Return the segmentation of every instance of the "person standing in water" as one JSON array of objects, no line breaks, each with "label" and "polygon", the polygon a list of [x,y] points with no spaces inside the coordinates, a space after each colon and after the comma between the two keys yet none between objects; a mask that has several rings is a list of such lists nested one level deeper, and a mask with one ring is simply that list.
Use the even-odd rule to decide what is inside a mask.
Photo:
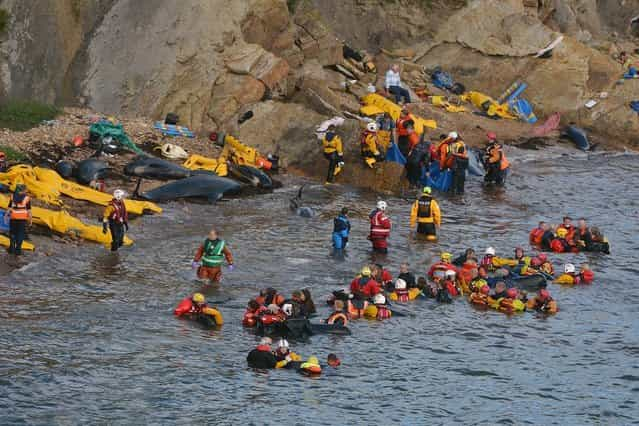
[{"label": "person standing in water", "polygon": [[128,232],[129,228],[128,223],[128,215],[124,201],[125,193],[122,189],[116,189],[113,194],[113,198],[109,203],[106,208],[103,215],[103,228],[102,233],[107,234],[107,226],[112,238],[111,247],[111,251],[116,251],[124,244],[125,230]]},{"label": "person standing in water", "polygon": [[348,216],[348,209],[345,207],[341,209],[340,214],[334,220],[334,227],[332,235],[333,246],[336,254],[342,253],[348,243],[349,234],[351,229],[351,225]]},{"label": "person standing in water", "polygon": [[229,270],[233,270],[234,266],[233,261],[233,257],[224,240],[219,239],[217,231],[213,227],[210,231],[207,238],[204,242],[198,249],[194,257],[192,264],[194,268],[197,267],[197,276],[201,279],[208,279],[215,283],[220,282],[222,278],[221,267],[224,260],[228,263]]},{"label": "person standing in water", "polygon": [[22,255],[22,244],[25,238],[27,225],[31,225],[32,218],[30,198],[27,194],[25,184],[17,184],[13,195],[9,202],[8,211],[9,222],[10,244],[8,252],[17,256]]}]

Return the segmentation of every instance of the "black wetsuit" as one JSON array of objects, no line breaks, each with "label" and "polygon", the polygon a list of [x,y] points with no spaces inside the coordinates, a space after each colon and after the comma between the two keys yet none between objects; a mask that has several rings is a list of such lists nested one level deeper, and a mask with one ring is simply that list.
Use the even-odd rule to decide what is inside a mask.
[{"label": "black wetsuit", "polygon": [[465,185],[466,173],[467,168],[468,170],[469,161],[467,157],[463,157],[455,155],[452,169],[453,173],[453,179],[452,183],[451,190],[453,194],[463,194]]},{"label": "black wetsuit", "polygon": [[416,283],[416,279],[414,274],[410,272],[405,272],[407,273],[403,273],[399,274],[398,279],[401,279],[405,281],[407,285],[407,288],[413,288],[417,287]]},{"label": "black wetsuit", "polygon": [[419,185],[422,174],[423,167],[428,167],[430,158],[430,142],[420,142],[411,150],[407,158],[406,168],[407,176],[409,183],[413,186]]},{"label": "black wetsuit", "polygon": [[542,235],[541,242],[541,248],[544,250],[551,250],[550,244],[554,238],[554,235],[552,231],[548,230]]},{"label": "black wetsuit", "polygon": [[247,356],[247,360],[249,367],[253,368],[264,369],[271,369],[276,367],[277,360],[273,353],[269,351],[264,351],[256,349],[252,349]]}]

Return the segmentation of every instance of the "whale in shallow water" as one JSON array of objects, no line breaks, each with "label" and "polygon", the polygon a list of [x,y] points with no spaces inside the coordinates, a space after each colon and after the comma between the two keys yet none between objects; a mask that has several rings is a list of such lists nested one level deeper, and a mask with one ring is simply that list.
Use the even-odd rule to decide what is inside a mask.
[{"label": "whale in shallow water", "polygon": [[310,218],[315,216],[315,211],[310,207],[302,205],[302,193],[305,186],[303,184],[300,188],[296,197],[290,199],[289,207],[291,211],[295,212],[295,214],[301,217]]},{"label": "whale in shallow water", "polygon": [[227,195],[234,195],[240,192],[241,188],[240,184],[230,179],[211,174],[200,174],[172,182],[140,194],[140,198],[156,202],[164,202],[178,199],[191,198],[198,198],[207,200],[209,202],[215,202]]}]

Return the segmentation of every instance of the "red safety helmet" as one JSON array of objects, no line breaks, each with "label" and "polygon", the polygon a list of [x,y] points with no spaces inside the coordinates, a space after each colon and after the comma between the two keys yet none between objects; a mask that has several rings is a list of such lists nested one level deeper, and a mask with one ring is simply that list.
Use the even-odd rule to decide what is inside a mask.
[{"label": "red safety helmet", "polygon": [[497,139],[497,135],[493,132],[488,132],[486,135],[489,141],[492,141]]},{"label": "red safety helmet", "polygon": [[545,253],[541,253],[536,257],[543,263],[547,261],[548,259],[546,254]]},{"label": "red safety helmet", "polygon": [[536,267],[538,267],[542,265],[542,263],[541,259],[537,258],[533,258],[531,261],[531,266]]},{"label": "red safety helmet", "polygon": [[550,297],[550,293],[545,289],[541,289],[539,292],[539,297],[541,300],[545,300],[549,298]]},{"label": "red safety helmet", "polygon": [[480,290],[482,294],[486,295],[489,294],[490,290],[489,286],[488,285],[484,285]]},{"label": "red safety helmet", "polygon": [[509,288],[506,292],[507,297],[513,299],[517,297],[517,290],[514,288]]}]

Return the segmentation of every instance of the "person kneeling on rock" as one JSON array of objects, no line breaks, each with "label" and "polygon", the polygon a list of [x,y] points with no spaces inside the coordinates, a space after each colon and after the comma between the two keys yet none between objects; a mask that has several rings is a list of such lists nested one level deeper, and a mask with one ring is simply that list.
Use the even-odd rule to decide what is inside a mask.
[{"label": "person kneeling on rock", "polygon": [[383,161],[384,157],[380,150],[381,143],[378,137],[378,125],[374,122],[372,122],[367,124],[365,132],[363,131],[360,138],[361,154],[364,161],[371,169],[376,162]]},{"label": "person kneeling on rock", "polygon": [[129,230],[128,221],[128,215],[124,201],[125,193],[122,189],[116,189],[113,194],[113,198],[108,204],[103,216],[103,233],[107,234],[107,226],[111,233],[112,240],[111,245],[111,251],[116,251],[124,244],[125,231]]}]

